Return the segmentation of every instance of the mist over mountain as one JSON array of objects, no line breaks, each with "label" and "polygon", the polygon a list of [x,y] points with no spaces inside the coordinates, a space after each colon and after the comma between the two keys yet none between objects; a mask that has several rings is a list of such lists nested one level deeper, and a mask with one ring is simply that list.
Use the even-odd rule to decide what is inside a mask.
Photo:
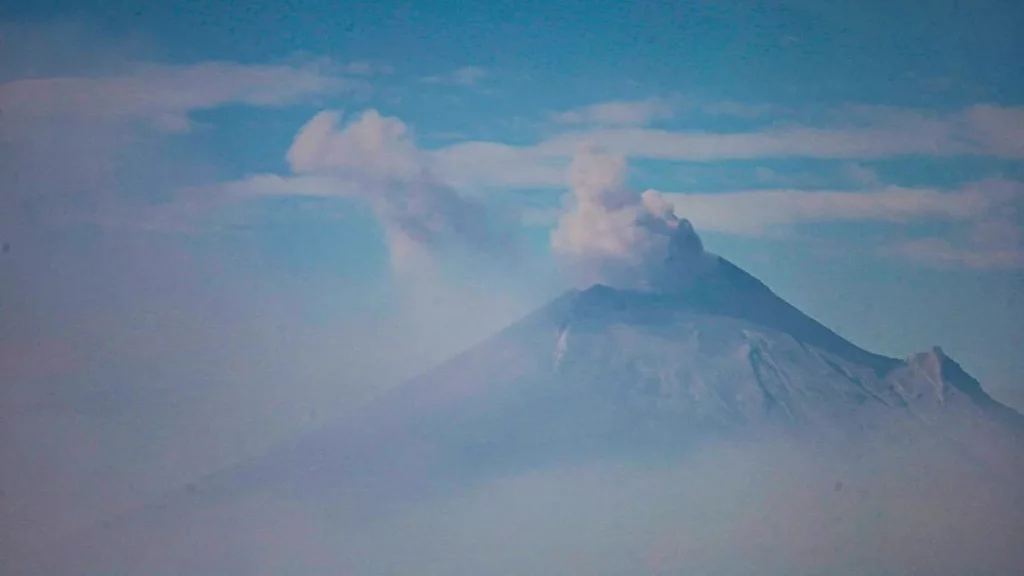
[{"label": "mist over mountain", "polygon": [[570,291],[470,350],[377,399],[360,413],[249,462],[205,478],[143,509],[112,520],[73,546],[46,571],[55,574],[249,573],[358,574],[821,574],[1014,574],[1024,563],[1024,496],[1018,482],[1024,467],[1024,417],[992,399],[975,380],[938,347],[902,360],[861,349],[795,308],[727,259],[706,253],[687,221],[678,221],[668,240],[663,266],[642,291],[599,286]]}]

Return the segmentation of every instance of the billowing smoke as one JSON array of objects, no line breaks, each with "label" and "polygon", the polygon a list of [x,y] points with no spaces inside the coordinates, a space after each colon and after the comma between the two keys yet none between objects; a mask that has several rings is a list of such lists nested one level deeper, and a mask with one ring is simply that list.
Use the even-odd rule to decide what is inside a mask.
[{"label": "billowing smoke", "polygon": [[583,148],[574,158],[569,169],[570,205],[552,234],[552,248],[570,273],[583,285],[600,283],[619,288],[654,290],[670,290],[713,263],[715,258],[704,251],[702,242],[688,220],[676,217],[672,205],[657,191],[651,190],[638,194],[626,187],[627,164],[624,156],[602,153],[592,148]]},{"label": "billowing smoke", "polygon": [[328,111],[319,113],[306,124],[296,137],[287,155],[292,170],[298,174],[327,176],[335,182],[337,193],[368,202],[385,228],[394,261],[399,264],[410,259],[413,253],[426,254],[425,250],[451,240],[493,254],[499,254],[509,245],[509,235],[493,213],[477,200],[460,194],[437,178],[428,158],[417,146],[412,133],[399,118],[383,116],[375,110],[368,110],[340,130],[341,113]]}]

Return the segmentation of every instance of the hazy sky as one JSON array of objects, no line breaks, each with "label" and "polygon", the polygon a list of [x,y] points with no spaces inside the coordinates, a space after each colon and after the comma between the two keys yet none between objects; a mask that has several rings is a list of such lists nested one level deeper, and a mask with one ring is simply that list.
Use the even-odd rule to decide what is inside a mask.
[{"label": "hazy sky", "polygon": [[115,467],[140,496],[247,453],[348,408],[375,390],[443,359],[550,298],[574,282],[558,272],[550,243],[569,189],[568,165],[588,145],[629,160],[629,187],[658,190],[701,234],[707,248],[738,263],[802,309],[865,348],[900,357],[939,344],[997,397],[1024,408],[1024,79],[1023,6],[1009,1],[820,2],[815,0],[710,2],[272,3],[248,9],[231,2],[35,1],[0,6],[0,393],[0,487],[8,496],[31,492],[44,477],[50,490],[20,511],[27,519],[37,507],[62,508],[115,490],[106,478]]}]

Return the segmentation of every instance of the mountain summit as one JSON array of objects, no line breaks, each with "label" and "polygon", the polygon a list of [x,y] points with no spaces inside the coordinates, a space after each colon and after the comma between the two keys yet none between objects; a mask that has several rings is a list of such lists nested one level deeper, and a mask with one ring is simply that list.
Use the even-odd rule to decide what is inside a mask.
[{"label": "mountain summit", "polygon": [[706,420],[723,424],[776,423],[791,427],[862,427],[870,422],[968,417],[1020,426],[1021,415],[993,400],[972,377],[937,347],[904,360],[885,357],[856,346],[778,297],[768,287],[721,257],[714,266],[672,293],[620,291],[600,285],[562,298],[550,311],[559,324],[555,358],[560,378],[581,387],[588,381],[597,389],[628,391],[633,401],[690,423]]}]

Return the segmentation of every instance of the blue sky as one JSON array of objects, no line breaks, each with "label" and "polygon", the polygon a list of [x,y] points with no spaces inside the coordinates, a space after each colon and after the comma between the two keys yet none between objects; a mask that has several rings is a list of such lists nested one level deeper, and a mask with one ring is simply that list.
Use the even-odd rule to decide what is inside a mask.
[{"label": "blue sky", "polygon": [[[12,304],[0,322],[0,360],[16,380],[1,400],[25,430],[94,438],[93,446],[130,442],[158,455],[157,445],[193,426],[199,413],[223,415],[219,440],[203,447],[203,466],[347,408],[375,391],[447,357],[581,280],[566,273],[560,254],[631,248],[605,245],[583,218],[561,248],[551,239],[586,191],[568,176],[575,157],[595,149],[623,168],[586,175],[640,192],[651,189],[693,223],[708,248],[749,270],[791,302],[866,348],[900,357],[939,344],[998,397],[1024,408],[1024,300],[1024,73],[1019,33],[1024,7],[1007,1],[824,2],[719,2],[291,3],[249,7],[227,2],[25,2],[0,8],[0,231],[9,248],[0,261],[0,296]],[[141,413],[154,431],[123,437]]]}]

